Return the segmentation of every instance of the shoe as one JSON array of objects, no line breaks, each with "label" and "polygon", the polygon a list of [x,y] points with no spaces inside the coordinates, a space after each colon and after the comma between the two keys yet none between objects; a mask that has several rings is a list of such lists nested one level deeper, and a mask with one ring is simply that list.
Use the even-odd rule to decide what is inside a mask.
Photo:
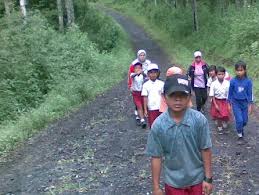
[{"label": "shoe", "polygon": [[222,131],[223,129],[223,127],[219,126],[218,129],[218,131]]},{"label": "shoe", "polygon": [[138,116],[138,113],[136,109],[134,112],[135,117],[136,116]]},{"label": "shoe", "polygon": [[227,128],[228,127],[228,123],[223,121],[222,123],[223,127],[223,128]]},{"label": "shoe", "polygon": [[245,143],[244,138],[242,137],[238,137],[237,144],[240,145],[246,144]]},{"label": "shoe", "polygon": [[136,117],[136,122],[137,126],[140,126],[141,124],[140,118],[138,117]]},{"label": "shoe", "polygon": [[141,124],[141,125],[143,129],[146,128],[147,124],[146,121],[142,121]]}]

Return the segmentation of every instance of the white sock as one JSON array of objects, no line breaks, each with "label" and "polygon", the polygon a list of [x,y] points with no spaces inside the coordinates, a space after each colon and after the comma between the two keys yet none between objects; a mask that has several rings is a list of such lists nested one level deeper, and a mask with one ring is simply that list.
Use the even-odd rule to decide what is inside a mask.
[{"label": "white sock", "polygon": [[146,119],[141,119],[141,122],[144,122],[145,120]]},{"label": "white sock", "polygon": [[237,134],[239,138],[243,137],[242,133],[239,133]]},{"label": "white sock", "polygon": [[140,118],[137,114],[136,116],[136,120],[139,120]]},{"label": "white sock", "polygon": [[134,113],[137,117],[138,114],[137,109],[136,111],[135,109]]},{"label": "white sock", "polygon": [[218,130],[221,131],[224,129],[222,127],[218,127]]}]

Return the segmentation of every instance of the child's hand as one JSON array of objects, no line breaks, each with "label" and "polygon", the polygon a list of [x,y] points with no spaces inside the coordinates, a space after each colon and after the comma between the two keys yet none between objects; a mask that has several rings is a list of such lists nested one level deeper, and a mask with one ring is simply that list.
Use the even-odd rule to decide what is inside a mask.
[{"label": "child's hand", "polygon": [[202,188],[202,194],[205,195],[210,195],[212,193],[213,185],[204,181],[203,180],[202,186],[203,190]]},{"label": "child's hand", "polygon": [[140,70],[137,70],[136,72],[138,75],[142,73],[142,72],[141,68]]},{"label": "child's hand", "polygon": [[159,189],[154,190],[152,194],[155,195],[163,195],[163,191],[159,188]]},{"label": "child's hand", "polygon": [[144,116],[147,117],[148,117],[148,113],[147,110],[144,110]]},{"label": "child's hand", "polygon": [[253,105],[251,103],[248,108],[248,114],[251,115],[253,111]]},{"label": "child's hand", "polygon": [[231,104],[228,104],[228,110],[230,114],[232,109],[231,107]]}]

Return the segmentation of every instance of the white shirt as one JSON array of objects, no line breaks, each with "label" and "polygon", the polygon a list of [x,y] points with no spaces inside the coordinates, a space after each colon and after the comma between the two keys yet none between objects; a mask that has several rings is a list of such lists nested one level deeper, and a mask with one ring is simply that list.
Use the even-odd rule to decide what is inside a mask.
[{"label": "white shirt", "polygon": [[[141,92],[142,90],[144,79],[144,78],[143,74],[142,74],[134,76],[132,80],[132,84],[131,88],[133,91],[137,91]],[[134,74],[135,75],[135,73],[131,73],[130,77],[131,75],[131,78]]]},{"label": "white shirt", "polygon": [[141,95],[143,96],[147,96],[148,102],[147,101],[148,110],[158,110],[160,109],[161,99],[161,95],[163,92],[164,82],[160,80],[156,79],[155,81],[149,80],[143,84],[142,93]]},{"label": "white shirt", "polygon": [[215,76],[215,78],[209,77],[207,81],[207,87],[210,87],[213,81],[214,81],[218,78]]},{"label": "white shirt", "polygon": [[227,99],[228,95],[228,94],[230,83],[229,81],[224,79],[222,83],[219,82],[218,79],[214,81],[213,81],[210,87],[210,91],[209,96],[216,97],[214,98],[221,99]]}]

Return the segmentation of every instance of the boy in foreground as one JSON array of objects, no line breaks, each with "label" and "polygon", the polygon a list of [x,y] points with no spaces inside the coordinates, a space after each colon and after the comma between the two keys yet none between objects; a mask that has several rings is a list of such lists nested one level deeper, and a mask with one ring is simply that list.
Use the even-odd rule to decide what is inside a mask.
[{"label": "boy in foreground", "polygon": [[146,152],[151,158],[151,163],[153,187],[153,195],[162,195],[163,193],[159,186],[160,182],[160,175],[162,166],[163,166],[165,185],[165,191],[166,195],[207,195],[212,193],[212,176],[211,163],[212,157],[211,148],[212,146],[209,127],[207,119],[201,113],[190,108],[188,106],[191,96],[191,87],[187,77],[183,75],[175,75],[166,79],[164,87],[164,93],[166,102],[168,106],[168,110],[159,116],[152,126],[148,139]]}]

